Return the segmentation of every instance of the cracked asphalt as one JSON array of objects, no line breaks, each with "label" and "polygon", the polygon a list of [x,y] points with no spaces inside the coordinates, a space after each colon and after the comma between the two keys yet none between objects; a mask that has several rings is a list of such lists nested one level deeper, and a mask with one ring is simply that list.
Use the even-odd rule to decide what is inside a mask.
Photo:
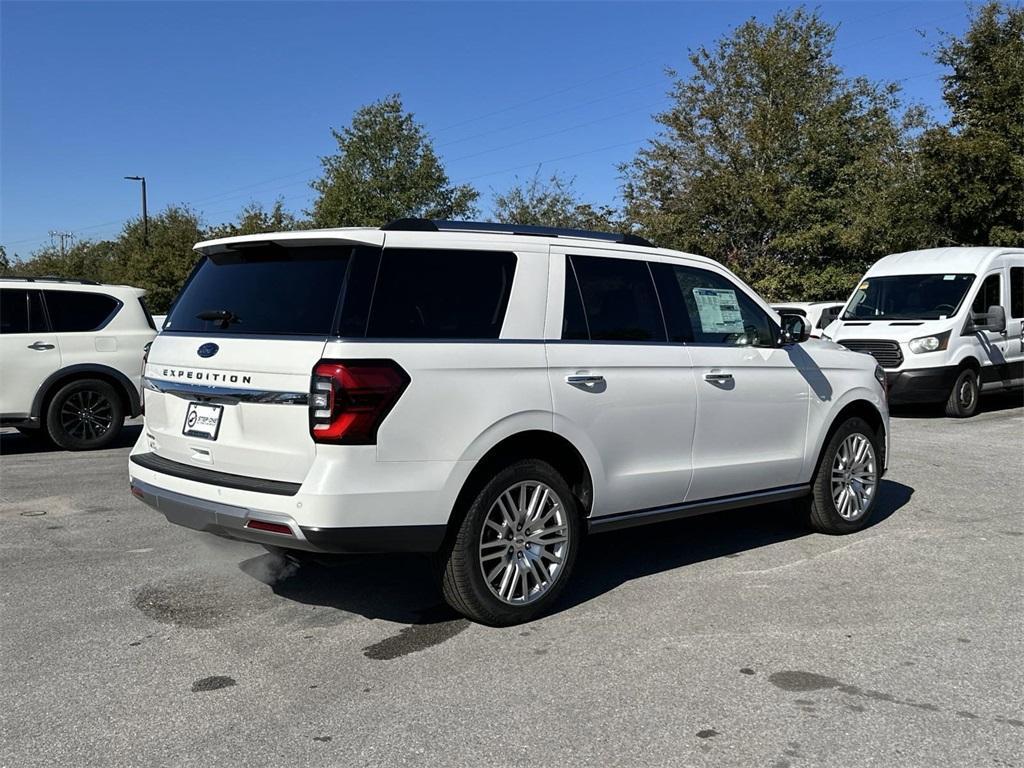
[{"label": "cracked asphalt", "polygon": [[118,447],[92,454],[39,451],[14,432],[0,433],[0,586],[1,766],[470,766],[483,765],[722,766],[1023,766],[1024,745],[1024,407],[1013,397],[985,402],[985,412],[968,421],[947,420],[924,410],[895,416],[893,456],[875,524],[850,538],[806,534],[779,505],[603,535],[589,540],[557,613],[527,626],[498,630],[471,624],[447,611],[434,590],[426,561],[413,556],[361,557],[298,567],[251,545],[220,540],[170,525],[127,493],[126,460],[139,427],[130,427]]}]

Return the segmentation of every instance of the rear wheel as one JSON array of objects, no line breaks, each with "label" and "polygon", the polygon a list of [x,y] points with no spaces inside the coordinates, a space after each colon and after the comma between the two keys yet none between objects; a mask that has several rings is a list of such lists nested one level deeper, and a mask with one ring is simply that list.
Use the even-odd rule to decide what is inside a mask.
[{"label": "rear wheel", "polygon": [[965,368],[958,376],[945,405],[945,412],[947,416],[957,418],[966,418],[974,415],[977,409],[979,397],[979,385],[977,372],[971,368]]},{"label": "rear wheel", "polygon": [[66,384],[59,389],[50,401],[46,416],[46,429],[52,440],[59,446],[67,450],[92,450],[108,446],[117,438],[123,425],[124,411],[120,396],[110,383],[98,379],[81,379]]},{"label": "rear wheel", "polygon": [[806,501],[806,516],[811,529],[828,534],[845,534],[859,530],[866,526],[876,506],[882,466],[882,448],[879,437],[869,424],[861,418],[854,417],[846,420],[832,435],[823,453],[813,480],[811,497]]},{"label": "rear wheel", "polygon": [[545,612],[565,586],[579,550],[582,529],[576,501],[563,478],[551,465],[538,459],[517,461],[494,475],[475,496],[452,541],[441,553],[441,587],[446,601],[456,610],[472,620],[495,626],[513,625],[531,620]]}]

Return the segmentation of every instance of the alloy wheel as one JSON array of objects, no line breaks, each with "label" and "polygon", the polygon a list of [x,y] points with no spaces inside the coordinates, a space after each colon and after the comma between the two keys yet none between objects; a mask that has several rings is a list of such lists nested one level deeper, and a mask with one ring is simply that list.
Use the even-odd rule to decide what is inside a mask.
[{"label": "alloy wheel", "polygon": [[86,389],[74,392],[62,403],[60,413],[60,422],[65,433],[79,440],[88,441],[99,439],[112,427],[114,417],[112,404],[105,396],[95,391]]},{"label": "alloy wheel", "polygon": [[833,460],[831,490],[836,510],[843,519],[853,522],[863,516],[867,511],[874,497],[877,486],[876,458],[874,448],[870,440],[863,434],[856,433],[848,436],[839,447]]}]

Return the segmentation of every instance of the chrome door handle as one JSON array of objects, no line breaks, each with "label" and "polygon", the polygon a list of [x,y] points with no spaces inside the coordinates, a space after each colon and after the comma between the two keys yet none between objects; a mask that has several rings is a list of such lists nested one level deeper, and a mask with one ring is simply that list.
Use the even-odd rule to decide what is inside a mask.
[{"label": "chrome door handle", "polygon": [[709,372],[704,375],[705,382],[720,383],[733,381],[733,375],[730,373],[723,373]]},{"label": "chrome door handle", "polygon": [[55,345],[46,343],[38,341],[26,347],[37,351],[48,350],[53,349]]},{"label": "chrome door handle", "polygon": [[569,385],[593,385],[605,382],[603,375],[568,375],[565,380]]}]

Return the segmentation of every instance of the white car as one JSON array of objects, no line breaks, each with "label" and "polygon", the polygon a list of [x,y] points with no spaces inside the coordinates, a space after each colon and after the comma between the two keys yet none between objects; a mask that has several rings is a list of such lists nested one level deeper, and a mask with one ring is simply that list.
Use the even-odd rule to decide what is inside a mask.
[{"label": "white car", "polygon": [[0,357],[3,363],[0,375],[0,425],[17,427],[26,436],[52,439],[59,446],[73,451],[106,447],[117,438],[125,418],[139,415],[141,408],[140,387],[144,350],[155,335],[154,324],[143,302],[144,290],[126,286],[103,285],[88,281],[0,277]]},{"label": "white car", "polygon": [[855,532],[869,522],[888,453],[888,415],[881,371],[872,359],[827,342],[807,341],[803,318],[787,316],[781,329],[767,304],[720,264],[703,257],[657,248],[636,236],[416,219],[370,228],[291,232],[205,241],[195,247],[205,258],[186,284],[152,346],[145,372],[145,427],[128,461],[133,494],[179,525],[275,547],[308,552],[436,552],[444,596],[453,607],[477,621],[498,625],[526,621],[548,608],[569,578],[583,535],[785,499],[800,503],[812,528],[829,533]]},{"label": "white car", "polygon": [[772,309],[779,314],[796,314],[805,318],[809,327],[809,333],[812,338],[820,338],[823,330],[836,319],[845,306],[845,302],[838,300],[833,301],[801,302],[772,303]]},{"label": "white car", "polygon": [[851,349],[871,354],[886,370],[890,403],[945,403],[946,415],[967,418],[976,412],[980,394],[1013,390],[1024,386],[1024,248],[958,247],[907,252],[883,257],[866,272],[839,319],[826,328],[826,336]]}]

